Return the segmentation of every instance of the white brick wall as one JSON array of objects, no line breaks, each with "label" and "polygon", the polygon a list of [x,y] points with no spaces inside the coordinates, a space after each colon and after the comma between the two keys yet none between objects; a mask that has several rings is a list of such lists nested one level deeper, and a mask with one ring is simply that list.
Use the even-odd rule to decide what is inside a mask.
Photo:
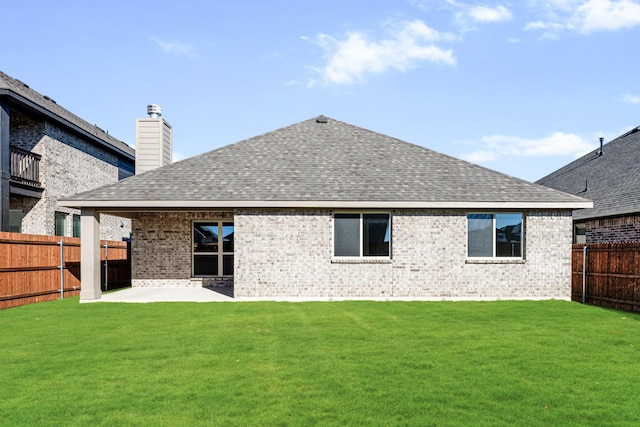
[{"label": "white brick wall", "polygon": [[235,255],[236,265],[234,281],[234,292],[236,296],[266,297],[268,296],[311,297],[380,296],[391,295],[392,275],[392,264],[373,263],[364,264],[332,263],[332,210],[291,210],[263,211],[237,210],[235,216]]},{"label": "white brick wall", "polygon": [[[11,144],[41,155],[40,168],[40,181],[45,189],[40,200],[18,197],[11,197],[11,209],[22,209],[24,217],[22,224],[22,233],[54,235],[54,219],[56,211],[80,215],[80,210],[58,207],[57,202],[61,198],[118,181],[118,162],[117,157],[47,122],[37,122],[18,113],[13,113],[11,120]],[[107,215],[101,215],[101,239],[119,240],[129,236],[131,228],[130,220]],[[67,223],[67,236],[72,236],[72,218],[70,214]]]},{"label": "white brick wall", "polygon": [[466,260],[467,236],[466,212],[452,211],[429,212],[406,211],[394,214],[394,295],[400,296],[466,297],[473,298],[566,298],[570,297],[571,245],[571,218],[568,213],[527,212],[525,220],[525,261],[500,260],[501,263],[481,263]]},{"label": "white brick wall", "polygon": [[[233,216],[235,227],[235,261],[234,292],[236,297],[411,297],[452,298],[570,298],[571,212],[530,211],[525,214],[525,261],[494,263],[476,263],[466,260],[466,211],[392,210],[392,259],[386,262],[343,263],[332,259],[332,211],[295,209],[270,210],[238,209]],[[199,286],[201,281],[190,278],[190,247],[191,219],[217,218],[215,213],[164,213],[160,214],[145,214],[141,220],[134,222],[133,262],[134,268],[134,286],[153,286],[164,285]]]}]

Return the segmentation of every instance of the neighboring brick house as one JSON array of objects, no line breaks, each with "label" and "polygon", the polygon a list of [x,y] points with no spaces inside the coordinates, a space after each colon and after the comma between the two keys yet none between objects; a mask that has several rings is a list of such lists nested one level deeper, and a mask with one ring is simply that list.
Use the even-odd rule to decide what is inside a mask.
[{"label": "neighboring brick house", "polygon": [[536,183],[552,188],[589,199],[593,201],[593,208],[575,210],[573,214],[574,232],[574,243],[607,243],[640,240],[640,125],[606,144],[595,150],[541,179]]},{"label": "neighboring brick house", "polygon": [[[56,203],[60,198],[115,182],[134,174],[134,150],[125,143],[114,138],[96,126],[88,123],[60,106],[52,99],[37,92],[24,83],[0,71],[0,170],[2,174],[0,185],[0,231],[8,231],[48,235],[78,236],[80,232],[80,210],[60,206]],[[130,236],[130,220],[106,215],[101,221],[103,238],[118,240]]]},{"label": "neighboring brick house", "polygon": [[[63,205],[82,208],[83,229],[98,229],[100,212],[132,217],[132,286],[198,286],[233,283],[235,297],[415,298],[522,299],[570,298],[571,210],[592,205],[587,200],[515,178],[402,141],[332,119],[320,116],[133,177],[127,180],[65,199]],[[100,299],[99,272],[87,259],[99,266],[96,234],[83,233],[82,300]]]}]

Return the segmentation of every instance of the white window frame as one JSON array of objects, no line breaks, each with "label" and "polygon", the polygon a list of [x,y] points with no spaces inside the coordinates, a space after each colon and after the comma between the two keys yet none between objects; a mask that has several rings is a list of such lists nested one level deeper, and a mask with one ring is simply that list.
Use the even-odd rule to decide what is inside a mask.
[{"label": "white window frame", "polygon": [[[471,260],[523,260],[525,251],[525,220],[526,216],[524,211],[510,211],[506,212],[494,211],[486,211],[482,212],[466,212],[466,222],[467,248],[466,259]],[[517,214],[521,215],[521,239],[520,243],[521,247],[520,256],[508,257],[497,257],[497,238],[496,215],[503,215],[505,214]],[[476,215],[474,214],[483,215],[492,215],[492,251],[493,253],[491,257],[475,257],[469,256],[469,215]]]},{"label": "white window frame", "polygon": [[[234,266],[235,264],[235,241],[234,244],[234,252],[225,252],[222,238],[222,233],[224,224],[232,224],[235,232],[235,226],[234,221],[224,220],[194,220],[191,224],[190,236],[191,246],[191,278],[216,277],[233,277],[233,274],[229,275],[224,275],[224,255],[234,255]],[[195,252],[194,229],[196,224],[211,224],[214,223],[218,224],[218,252]],[[195,255],[218,255],[218,275],[195,275]]]},{"label": "white window frame", "polygon": [[[364,210],[366,211],[334,211],[332,214],[332,259],[337,260],[390,260],[392,257],[392,242],[393,238],[392,219],[392,215],[390,211]],[[364,223],[363,216],[368,214],[388,215],[389,221],[389,256],[367,256],[363,255],[363,236],[364,234],[363,229]],[[339,256],[335,255],[335,215],[346,214],[359,215],[359,256]]]}]

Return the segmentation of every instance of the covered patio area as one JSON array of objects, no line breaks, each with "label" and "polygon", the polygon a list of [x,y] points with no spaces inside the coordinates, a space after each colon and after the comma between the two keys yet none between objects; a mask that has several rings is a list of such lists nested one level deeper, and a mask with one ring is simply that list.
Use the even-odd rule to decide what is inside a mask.
[{"label": "covered patio area", "polygon": [[[95,300],[116,301],[123,298],[130,302],[180,301],[221,301],[234,299],[233,279],[234,267],[233,229],[233,211],[229,209],[202,210],[133,207],[129,209],[102,207],[98,209],[81,208],[81,274],[82,280],[80,298],[81,302],[90,302]],[[107,213],[132,220],[131,281],[132,288],[119,295],[102,294],[100,283],[101,249],[99,245],[101,214]]]}]

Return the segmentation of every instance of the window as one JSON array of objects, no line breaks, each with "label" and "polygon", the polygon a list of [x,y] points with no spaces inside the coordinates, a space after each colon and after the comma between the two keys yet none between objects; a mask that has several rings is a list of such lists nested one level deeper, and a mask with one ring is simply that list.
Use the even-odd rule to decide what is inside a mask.
[{"label": "window", "polygon": [[193,277],[228,276],[233,276],[234,244],[234,226],[232,222],[193,222],[192,263]]},{"label": "window", "polygon": [[386,213],[336,213],[334,216],[334,257],[390,257],[390,234],[391,226],[390,215]]},{"label": "window", "polygon": [[584,223],[578,223],[574,225],[574,243],[577,244],[586,244],[586,224]]},{"label": "window", "polygon": [[81,221],[81,216],[76,214],[75,213],[72,217],[73,221],[72,225],[73,229],[72,228],[73,237],[77,237],[77,238],[81,237],[80,227]]},{"label": "window", "polygon": [[522,258],[523,236],[523,213],[498,213],[494,214],[486,213],[467,214],[468,226],[468,257],[479,257],[484,258],[505,257]]},{"label": "window", "polygon": [[66,230],[67,214],[62,212],[55,212],[54,235],[59,236],[66,236]]},{"label": "window", "polygon": [[9,232],[20,233],[22,232],[22,220],[24,215],[22,210],[17,210],[9,209]]}]

